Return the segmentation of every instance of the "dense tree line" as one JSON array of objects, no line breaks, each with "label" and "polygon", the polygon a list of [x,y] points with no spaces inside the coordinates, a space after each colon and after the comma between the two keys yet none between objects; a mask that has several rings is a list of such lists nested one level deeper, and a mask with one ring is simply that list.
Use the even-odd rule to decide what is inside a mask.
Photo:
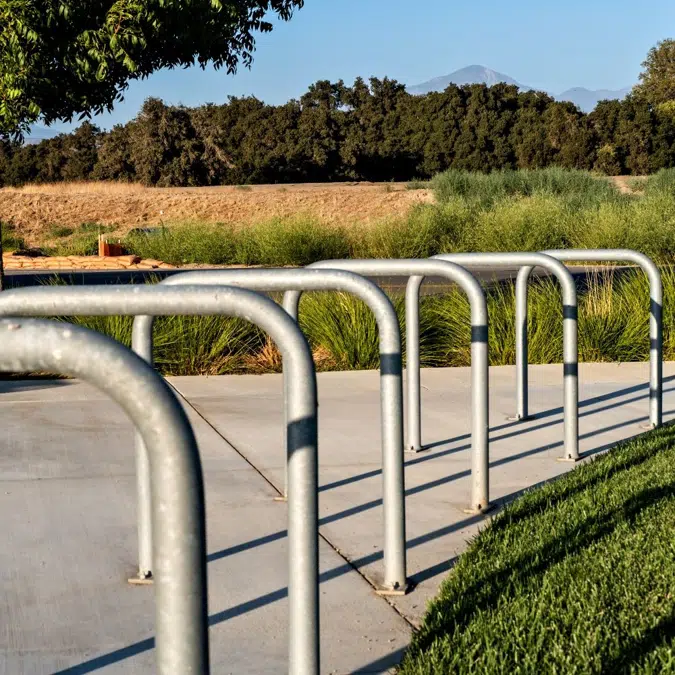
[{"label": "dense tree line", "polygon": [[113,180],[136,181],[155,186],[187,186],[256,183],[312,182],[347,180],[387,181],[429,177],[448,168],[482,171],[555,166],[599,171],[608,174],[644,174],[675,165],[675,115],[671,106],[654,105],[637,92],[623,101],[602,101],[592,113],[584,114],[571,103],[557,102],[542,92],[520,92],[512,85],[448,87],[444,92],[418,96],[408,95],[404,86],[391,79],[371,79],[368,83],[358,78],[353,86],[325,81],[316,82],[301,98],[275,107],[252,97],[231,98],[223,105],[208,104],[197,108],[167,106],[159,99],[148,99],[135,119],[104,133],[87,121],[75,131],[32,145],[13,144],[8,140],[0,142],[0,183],[5,185],[66,180]]}]

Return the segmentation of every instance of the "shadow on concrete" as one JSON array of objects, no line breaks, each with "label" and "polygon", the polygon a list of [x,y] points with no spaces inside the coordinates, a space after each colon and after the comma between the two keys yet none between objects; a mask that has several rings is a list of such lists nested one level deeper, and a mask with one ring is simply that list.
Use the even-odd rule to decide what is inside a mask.
[{"label": "shadow on concrete", "polygon": [[[280,540],[286,536],[286,529],[207,555],[207,562],[213,562],[250,549]],[[348,517],[382,506],[382,499],[376,499],[360,505],[352,507],[320,519],[319,525],[324,526]],[[406,490],[405,495],[408,497],[460,479],[470,477],[471,471],[467,469]],[[490,469],[558,447],[563,447],[564,441],[560,441],[498,459],[490,463]],[[580,435],[580,439],[584,439],[626,426],[636,425],[647,420],[647,416],[623,422]],[[380,469],[332,484],[335,487],[367,478],[380,476]],[[523,493],[550,481],[545,481],[494,501],[495,505],[500,506]],[[617,442],[611,442],[584,453],[585,458],[607,451],[616,446]],[[448,453],[438,453],[431,456],[411,460],[407,465],[435,459],[443,456]],[[461,521],[462,528],[484,519],[483,515]],[[453,451],[470,449],[469,444]],[[636,432],[635,436],[625,439],[626,442],[641,434]],[[664,415],[675,414],[675,411],[667,411]],[[549,480],[557,480],[556,476]]]},{"label": "shadow on concrete", "polygon": [[[582,409],[593,405],[625,396],[642,391],[649,393],[649,383],[643,383],[584,400],[579,402],[578,407]],[[565,413],[563,406],[532,414],[525,420],[516,420],[490,428],[491,432],[500,431],[519,426],[530,421],[544,419]],[[588,412],[579,414],[579,418],[609,410],[619,405],[624,405],[644,400],[649,401],[648,396],[641,395],[616,404]],[[468,439],[472,436],[468,433],[449,439],[439,441],[425,445],[424,450]],[[675,380],[675,376],[663,378],[663,385]],[[675,390],[664,388],[663,393],[669,393]],[[532,429],[524,429],[524,433]]]},{"label": "shadow on concrete", "polygon": [[376,660],[354,671],[353,670],[354,675],[379,674],[389,671],[400,663],[406,650],[404,649],[399,649],[386,656]]},{"label": "shadow on concrete", "polygon": [[[80,664],[58,671],[53,675],[84,675],[109,666],[153,649],[155,645],[154,638],[149,638],[94,658]],[[284,587],[254,599],[214,614],[209,617],[209,626],[217,625],[286,598],[289,590]],[[407,541],[407,549],[418,547],[485,520],[485,516],[473,515],[460,521]],[[321,584],[383,559],[383,552],[379,550],[322,573],[319,578]],[[208,562],[212,562],[245,550],[286,537],[285,530],[207,556]],[[400,649],[355,671],[360,673],[379,672],[380,667],[395,667],[403,656],[406,650]],[[410,579],[413,584],[418,584],[452,568],[457,558],[454,557],[414,574]],[[510,494],[497,501],[499,509],[527,491],[550,481],[544,481],[536,485]]]},{"label": "shadow on concrete", "polygon": [[[93,672],[150,650],[155,646],[154,638],[149,638],[89,660],[85,662],[57,672],[53,675],[82,675]],[[285,587],[209,616],[209,627],[219,624],[286,598],[289,590]],[[356,568],[379,561],[383,558],[382,551],[376,551],[351,563],[345,563],[323,573],[318,577],[321,584],[351,572]],[[483,519],[481,516],[472,516],[459,523],[451,525],[408,542],[408,547],[415,547]],[[378,664],[391,661],[390,667],[394,666],[402,656],[404,650],[397,651],[356,671],[360,673],[377,672]],[[287,536],[285,531],[261,539],[271,541]],[[209,562],[225,557],[217,553],[209,557]],[[251,542],[243,547],[250,548],[258,544]]]},{"label": "shadow on concrete", "polygon": [[[457,623],[468,622],[477,611],[489,609],[498,603],[504,588],[513,587],[513,578],[517,577],[518,585],[544,574],[548,568],[572,553],[567,536],[558,538],[503,569],[491,573],[468,589],[454,611],[453,621]],[[651,489],[628,498],[600,519],[591,517],[581,524],[575,524],[574,549],[579,550],[611,535],[614,529],[636,519],[641,511],[665,497],[671,496],[675,487],[675,481],[668,486]],[[154,648],[154,638],[148,638],[55,673],[54,675],[84,675],[114,664]],[[213,626],[274,603],[287,597],[289,591],[285,587],[209,616],[209,625]],[[630,459],[600,476],[593,476],[556,496],[556,501],[566,499],[597,484],[600,480],[604,482],[617,472],[636,466],[648,459],[649,455]],[[407,542],[407,549],[415,548],[484,520],[486,516],[476,515],[412,539]],[[380,550],[329,570],[319,575],[321,584],[382,559],[384,554]],[[632,654],[645,653],[660,641],[666,631],[670,635],[675,629],[675,618],[653,627],[648,635],[637,641],[630,648]],[[209,555],[208,561],[213,562],[234,554],[285,537],[287,531],[282,531]],[[457,558],[453,557],[413,574],[410,580],[415,585],[451,570]],[[359,673],[380,672],[399,663],[406,650],[400,649],[355,671]],[[557,479],[553,478],[505,496],[497,502],[498,509],[513,501],[523,493]],[[522,519],[534,514],[534,505],[531,513],[526,510],[517,517]],[[379,501],[355,508],[362,510],[378,505]],[[331,518],[345,517],[346,511]],[[616,445],[611,443],[597,452]]]},{"label": "shadow on concrete", "polygon": [[42,377],[35,377],[27,379],[23,376],[22,378],[5,375],[0,375],[0,395],[28,391],[37,391],[52,388],[70,386],[75,382],[72,380],[48,376]]},{"label": "shadow on concrete", "polygon": [[[529,416],[528,420],[511,422],[490,428],[490,443],[505,440],[564,423],[564,419],[554,420],[538,425],[527,425],[532,422],[539,420],[543,420],[563,414],[564,408],[560,407]],[[431,450],[471,439],[471,433],[462,435],[425,445],[421,456],[417,456],[406,461],[406,467],[412,466],[445,456],[471,449],[471,445],[466,444],[439,452],[427,453]],[[579,408],[582,409],[603,402],[619,398],[643,390],[649,391],[649,384],[644,384],[630,387],[579,402]],[[381,469],[376,469],[320,486],[319,491],[323,492],[381,475]],[[627,399],[596,409],[579,413],[579,419],[611,410],[621,406],[648,400],[646,396],[642,395]],[[648,422],[646,416],[635,421],[610,427],[588,434],[580,435],[580,440],[591,436],[635,423]],[[561,447],[564,443],[558,442],[532,452],[536,453],[556,447]],[[492,433],[514,428],[519,427],[517,431],[496,436]],[[675,375],[664,379],[664,383],[675,380]],[[675,389],[664,389],[664,393],[672,393]],[[589,451],[582,456],[589,456],[596,451]]]},{"label": "shadow on concrete", "polygon": [[[536,552],[480,581],[482,592],[478,603],[469,589],[455,611],[454,623],[465,622],[477,611],[492,607],[499,601],[507,580],[516,576],[521,583],[542,575],[551,566],[571,553],[568,538],[560,537]],[[610,535],[619,524],[636,518],[641,511],[671,493],[675,487],[675,483],[667,487],[656,488],[631,497],[600,519],[590,518],[575,529],[575,549],[580,549]],[[55,673],[55,675],[83,675],[109,666],[154,648],[154,638],[148,638]],[[213,626],[287,598],[287,588],[280,589],[209,616],[209,625]],[[624,651],[620,657],[632,659],[646,653],[666,635],[675,635],[675,617],[669,617],[629,647],[630,654]],[[407,541],[407,549],[418,547],[485,520],[485,515],[472,515],[462,520]],[[206,560],[210,563],[284,538],[288,532],[282,530],[208,555]],[[381,560],[384,554],[379,550],[320,574],[321,584]],[[445,573],[453,567],[458,557],[453,557],[413,573],[409,581],[415,585]],[[406,650],[400,649],[355,671],[359,673],[375,673],[397,666]],[[320,519],[320,527],[380,506],[383,500],[377,499]],[[465,470],[407,490],[406,497],[470,476],[470,470]],[[586,407],[648,389],[646,385],[638,385],[580,402],[580,407]],[[490,464],[492,468],[563,445],[563,440],[496,460]],[[611,430],[637,424],[649,419],[645,416],[616,424],[581,435],[581,439],[596,436]],[[523,494],[558,478],[552,478],[505,496],[495,502],[498,510]],[[556,500],[565,499],[589,487],[601,478],[593,477],[557,495]],[[321,491],[379,475],[382,471],[378,470],[323,486]],[[410,460],[407,465],[428,461],[471,447],[466,446]],[[556,424],[561,420],[553,420],[545,424],[492,438],[493,441],[511,437]],[[592,415],[617,406],[644,400],[644,395],[581,414]],[[534,419],[546,419],[561,413],[562,407],[537,414]],[[616,442],[597,447],[583,456],[598,454],[614,447]],[[507,429],[523,423],[516,422],[494,428],[493,432]],[[467,435],[441,442],[447,444],[471,437]],[[616,467],[612,472],[629,468],[623,464]],[[604,473],[601,480],[605,481],[610,477]],[[528,514],[524,512],[520,517],[525,518]],[[0,382],[0,394],[4,383]],[[493,589],[485,594],[485,588]],[[431,634],[429,639],[439,637]],[[639,463],[639,457],[633,463]]]},{"label": "shadow on concrete", "polygon": [[149,638],[94,658],[80,664],[56,672],[52,675],[84,675],[105,668],[114,664],[155,648],[155,642],[154,638]]}]

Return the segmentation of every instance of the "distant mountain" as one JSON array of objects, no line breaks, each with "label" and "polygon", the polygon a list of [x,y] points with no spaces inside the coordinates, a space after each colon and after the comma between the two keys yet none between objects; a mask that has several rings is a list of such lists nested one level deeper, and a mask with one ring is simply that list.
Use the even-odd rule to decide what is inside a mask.
[{"label": "distant mountain", "polygon": [[596,90],[591,90],[581,87],[576,87],[568,90],[560,94],[555,96],[556,100],[561,101],[570,101],[576,104],[579,108],[585,112],[589,112],[593,110],[601,100],[620,100],[624,98],[631,92],[631,88],[626,88],[619,90],[608,90],[604,89]]},{"label": "distant mountain", "polygon": [[421,84],[407,87],[408,92],[412,94],[421,95],[433,92],[437,92],[445,90],[451,83],[460,86],[470,84],[484,84],[491,86],[502,82],[508,84],[514,85],[525,91],[530,90],[530,88],[518,82],[509,76],[479,65],[473,65],[461,69],[454,72],[449,75],[435,78]]},{"label": "distant mountain", "polygon": [[[408,93],[419,95],[443,91],[450,85],[484,84],[490,86],[500,83],[504,83],[517,86],[521,91],[531,91],[532,87],[522,84],[513,78],[504,74],[479,65],[472,65],[456,71],[446,76],[438,77],[417,85],[407,86]],[[559,101],[571,101],[586,113],[594,109],[600,100],[621,100],[632,90],[628,88],[617,90],[590,90],[580,87],[567,90],[559,95],[549,94]]]},{"label": "distant mountain", "polygon": [[37,126],[33,126],[26,135],[23,142],[30,145],[39,143],[44,140],[55,137],[63,131],[56,129]]}]

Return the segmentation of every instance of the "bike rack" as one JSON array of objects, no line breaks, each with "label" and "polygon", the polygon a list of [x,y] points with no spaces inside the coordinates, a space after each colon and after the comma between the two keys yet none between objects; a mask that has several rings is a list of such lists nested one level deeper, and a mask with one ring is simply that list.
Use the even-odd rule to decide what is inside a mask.
[{"label": "bike rack", "polygon": [[[553,257],[538,253],[512,252],[514,253],[482,253],[442,254],[432,258],[449,261],[468,267],[483,266],[497,269],[512,266],[522,267],[527,266],[533,267],[540,266],[550,271],[558,280],[562,286],[563,304],[564,416],[564,456],[561,461],[579,461],[578,398],[578,308],[576,287],[573,278],[565,266]],[[421,284],[421,280],[414,278],[409,281],[409,287]],[[516,342],[522,341],[522,331],[516,331]],[[519,410],[516,419],[521,419]]]},{"label": "bike rack", "polygon": [[[316,378],[310,348],[296,323],[271,299],[241,288],[209,287],[170,288],[157,285],[128,288],[109,286],[24,288],[0,293],[0,314],[5,316],[214,315],[236,316],[255,323],[270,334],[281,350],[288,371],[287,436],[288,467],[289,615],[289,674],[294,675],[319,675],[318,515],[317,416]],[[155,427],[180,431],[179,423],[166,419],[147,419],[147,401],[154,399],[154,390],[142,389],[137,398],[139,428],[149,430],[144,437],[143,452],[137,455],[139,522],[140,573],[152,570],[153,536],[158,546],[153,557],[164,567],[157,567],[160,584],[167,585],[167,574],[162,553],[165,540],[152,532],[148,504],[153,494],[157,509],[177,509],[186,496],[176,488],[169,494],[168,488],[180,480],[189,481],[189,473],[180,479],[165,468],[157,478],[151,472],[152,488],[147,495],[149,463],[144,444],[152,455],[173,466],[179,450],[168,450],[164,437],[150,433]],[[197,598],[186,590],[195,587],[189,577],[205,568],[205,552],[201,547],[198,561],[194,551],[172,570],[171,589],[180,588],[180,601],[163,600],[161,617],[162,642],[168,655],[162,675],[193,672],[206,673],[206,665],[199,670],[177,659],[187,649],[184,625],[194,615],[188,611]],[[116,369],[123,358],[112,358],[118,354],[132,360],[133,372],[152,373],[151,381],[161,380],[142,359],[115,344],[118,352],[109,347],[111,358],[102,358],[96,353],[97,365],[109,376],[111,369],[103,364],[114,364]],[[16,361],[4,340],[2,344],[8,370],[59,370],[60,361],[53,353],[49,359]],[[51,333],[41,330],[15,336],[10,345],[19,342],[43,353],[47,344],[52,349]],[[117,371],[111,377],[121,404],[130,406],[127,381],[132,375],[122,376]],[[75,340],[72,357],[86,359],[86,352]],[[198,540],[204,526],[193,519],[190,523]],[[170,416],[184,420],[180,405],[176,401]],[[68,326],[59,329],[75,336],[84,330]],[[189,635],[200,629],[204,617],[197,620]],[[182,513],[171,511],[173,527]],[[13,352],[24,354],[21,345],[16,345]],[[100,337],[103,345],[110,345],[111,339]],[[200,606],[206,607],[205,591]],[[37,322],[41,326],[54,325],[49,322]]]},{"label": "bike rack", "polygon": [[[632,262],[639,266],[647,276],[650,286],[650,428],[659,428],[662,424],[663,377],[662,371],[663,327],[663,291],[660,271],[651,259],[638,251],[626,249],[578,249],[574,250],[549,250],[542,253],[563,262],[587,261]],[[519,416],[524,420],[528,415],[528,378],[527,297],[527,282],[534,267],[521,267],[516,282],[516,316],[517,334],[522,336],[517,345],[516,354]]]},{"label": "bike rack", "polygon": [[[468,513],[481,513],[489,508],[489,478],[488,471],[489,459],[488,436],[488,381],[487,306],[483,289],[471,274],[458,265],[442,261],[410,259],[394,260],[386,259],[366,260],[327,260],[310,265],[306,269],[320,269],[347,270],[358,274],[408,276],[419,274],[435,274],[455,282],[467,293],[471,306],[472,340],[472,488],[471,501]],[[407,425],[408,450],[421,451],[420,385],[419,334],[419,286],[415,297],[415,291],[406,295],[407,366],[408,392]],[[301,292],[291,291],[284,295],[284,308],[297,319]]]},{"label": "bike rack", "polygon": [[[88,329],[53,321],[29,319],[0,318],[0,372],[29,372],[39,370],[77,377],[97,387],[120,405],[132,421],[147,445],[152,486],[152,512],[156,568],[156,606],[155,610],[157,670],[162,675],[181,673],[209,674],[205,517],[204,496],[201,463],[193,431],[181,406],[167,384],[141,359],[113,340]],[[33,310],[31,298],[21,301],[27,311]]]},{"label": "bike rack", "polygon": [[[380,378],[384,535],[384,580],[377,592],[384,594],[403,594],[407,591],[403,435],[402,366],[400,330],[395,309],[386,294],[373,282],[349,271],[306,269],[247,269],[186,272],[166,278],[158,285],[224,285],[244,287],[258,291],[342,291],[354,294],[366,303],[373,312],[378,324],[380,343]],[[137,316],[134,321],[132,344],[134,351],[151,363],[153,357],[152,316]],[[290,376],[284,364],[284,381],[287,388]],[[297,311],[290,311],[291,316],[297,320]]]}]

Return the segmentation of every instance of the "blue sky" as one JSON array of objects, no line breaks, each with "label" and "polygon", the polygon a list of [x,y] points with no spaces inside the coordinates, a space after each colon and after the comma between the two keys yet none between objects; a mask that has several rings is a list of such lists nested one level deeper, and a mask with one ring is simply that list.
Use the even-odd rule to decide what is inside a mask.
[{"label": "blue sky", "polygon": [[225,101],[228,95],[253,95],[273,105],[301,95],[310,83],[320,79],[353,81],[356,76],[389,76],[407,84],[415,84],[476,63],[510,75],[523,84],[557,93],[574,86],[617,89],[634,84],[647,51],[662,38],[675,37],[675,3],[668,0],[651,0],[642,7],[634,0],[569,0],[562,2],[539,0],[460,2],[449,0],[309,0],[289,23],[280,23],[273,33],[258,37],[258,48],[252,68],[231,76],[222,71],[193,69],[159,72],[147,80],[131,84],[124,101],[112,113],[94,121],[105,128],[133,117],[146,97],[155,95],[171,103],[190,105]]}]

